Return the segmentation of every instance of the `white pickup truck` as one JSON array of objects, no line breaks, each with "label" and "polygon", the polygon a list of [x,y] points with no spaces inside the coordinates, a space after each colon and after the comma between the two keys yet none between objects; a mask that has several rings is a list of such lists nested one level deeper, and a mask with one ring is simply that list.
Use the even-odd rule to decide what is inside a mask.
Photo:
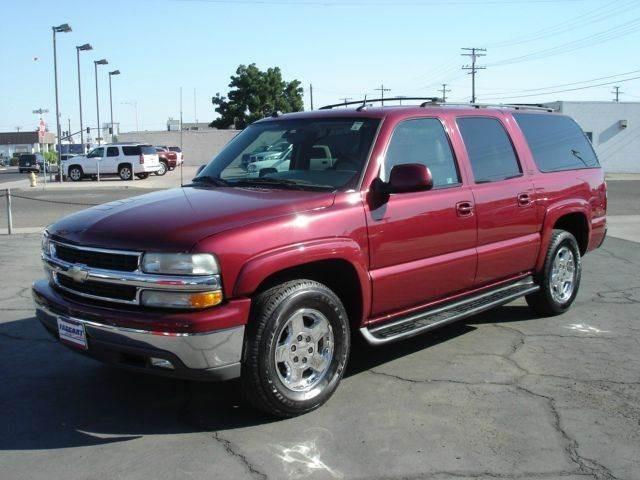
[{"label": "white pickup truck", "polygon": [[79,181],[86,177],[93,178],[104,175],[117,175],[123,180],[132,180],[134,175],[141,179],[147,178],[149,174],[157,171],[161,168],[158,155],[154,147],[146,144],[132,143],[124,143],[120,144],[108,144],[93,149],[86,155],[79,155],[62,162],[62,171],[65,176],[73,181]]}]

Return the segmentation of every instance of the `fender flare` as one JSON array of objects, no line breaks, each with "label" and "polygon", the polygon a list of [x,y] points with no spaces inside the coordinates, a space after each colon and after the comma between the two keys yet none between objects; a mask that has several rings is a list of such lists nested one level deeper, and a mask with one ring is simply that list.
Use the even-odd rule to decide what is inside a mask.
[{"label": "fender flare", "polygon": [[542,226],[540,248],[535,268],[535,272],[540,272],[543,268],[551,236],[553,231],[553,227],[560,217],[568,214],[579,213],[585,216],[588,232],[588,238],[590,238],[591,232],[591,210],[588,202],[581,199],[570,199],[554,204],[546,209]]},{"label": "fender flare", "polygon": [[357,275],[362,299],[362,308],[363,318],[367,318],[370,312],[371,298],[371,283],[367,267],[368,263],[367,256],[358,243],[352,239],[344,238],[329,238],[292,245],[261,253],[245,262],[237,277],[233,290],[233,297],[249,297],[256,291],[262,282],[270,276],[286,269],[324,260],[340,260],[349,263],[354,269]]}]

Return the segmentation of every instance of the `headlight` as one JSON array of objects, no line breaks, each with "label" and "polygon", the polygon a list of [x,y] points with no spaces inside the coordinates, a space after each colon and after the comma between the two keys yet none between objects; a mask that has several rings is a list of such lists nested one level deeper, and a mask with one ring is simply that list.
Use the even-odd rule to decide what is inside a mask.
[{"label": "headlight", "polygon": [[45,255],[50,256],[51,254],[52,243],[50,242],[48,232],[45,230],[42,236],[41,243],[41,247],[42,251]]},{"label": "headlight", "polygon": [[147,273],[177,275],[208,275],[219,274],[219,266],[214,256],[210,254],[200,253],[193,254],[183,253],[168,254],[164,253],[146,253],[143,258],[142,265],[142,270]]},{"label": "headlight", "polygon": [[141,293],[141,304],[148,307],[186,309],[195,309],[211,307],[222,303],[222,293],[220,290],[205,292],[175,292],[153,291],[148,290]]}]

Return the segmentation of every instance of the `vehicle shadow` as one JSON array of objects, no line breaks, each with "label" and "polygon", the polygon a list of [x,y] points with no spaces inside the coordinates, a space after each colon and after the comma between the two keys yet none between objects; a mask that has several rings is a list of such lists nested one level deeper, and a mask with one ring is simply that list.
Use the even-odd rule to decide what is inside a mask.
[{"label": "vehicle shadow", "polygon": [[[106,366],[72,352],[50,337],[34,317],[0,324],[0,436],[0,450],[53,449],[124,442],[148,435],[223,431],[280,421],[242,405],[239,381],[216,383],[193,382],[133,373]],[[526,307],[504,307],[431,333],[379,348],[373,348],[356,339],[346,376],[353,376],[399,358],[450,340],[474,330],[473,324],[518,321],[534,318]]]}]

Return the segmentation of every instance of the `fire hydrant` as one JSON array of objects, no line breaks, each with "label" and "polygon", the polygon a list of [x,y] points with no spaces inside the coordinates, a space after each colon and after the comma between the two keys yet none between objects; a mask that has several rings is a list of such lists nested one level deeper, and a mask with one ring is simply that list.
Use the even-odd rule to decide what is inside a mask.
[{"label": "fire hydrant", "polygon": [[37,185],[37,178],[34,172],[32,170],[29,174],[30,186],[32,187],[36,187]]}]

